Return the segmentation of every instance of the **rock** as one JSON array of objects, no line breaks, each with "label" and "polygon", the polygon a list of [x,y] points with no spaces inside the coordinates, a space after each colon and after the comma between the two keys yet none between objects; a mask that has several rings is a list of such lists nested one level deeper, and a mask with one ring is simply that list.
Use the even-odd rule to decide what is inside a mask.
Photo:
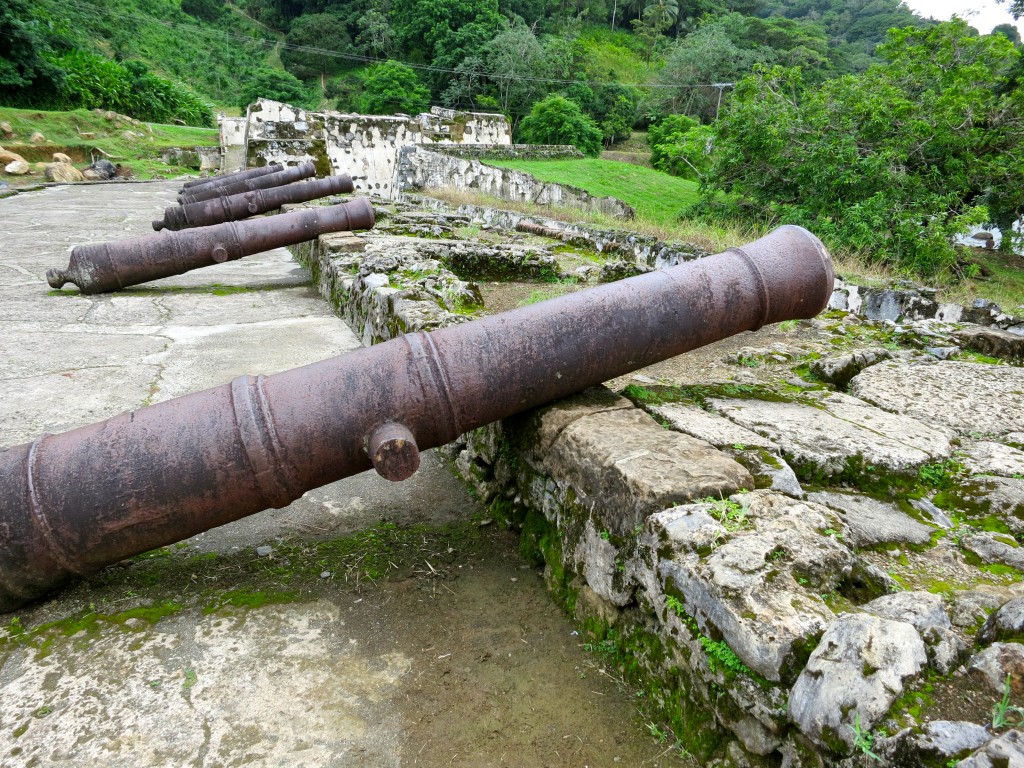
[{"label": "rock", "polygon": [[961,538],[960,543],[962,547],[976,555],[985,563],[1006,565],[1024,572],[1024,549],[1019,546],[1012,536],[987,532],[981,532],[966,535]]},{"label": "rock", "polygon": [[67,154],[58,152],[53,154],[52,161],[56,163],[65,163],[70,165],[74,163],[71,158]]},{"label": "rock", "polygon": [[[906,729],[888,739],[876,740],[873,751],[887,756],[889,765],[921,765],[926,764],[947,765],[967,756],[989,741],[990,735],[983,726],[973,722],[940,720],[923,723],[919,729]],[[922,763],[922,757],[927,761]]]},{"label": "rock", "polygon": [[1024,734],[1019,730],[1013,730],[994,738],[970,757],[956,764],[957,768],[1017,768],[1024,765]]},{"label": "rock", "polygon": [[746,468],[754,478],[756,488],[764,488],[782,493],[795,498],[802,498],[804,494],[803,489],[795,473],[788,463],[779,456],[765,449],[733,449],[724,450]]},{"label": "rock", "polygon": [[993,587],[980,586],[973,589],[954,592],[951,596],[950,601],[949,616],[954,626],[972,629],[985,620],[992,613],[1014,596],[1010,592]]},{"label": "rock", "polygon": [[117,174],[117,167],[108,160],[102,158],[89,165],[82,174],[89,178],[94,177],[100,180],[107,180],[115,178]]},{"label": "rock", "polygon": [[840,752],[853,747],[855,723],[866,731],[881,719],[904,690],[904,680],[919,673],[928,660],[924,643],[912,625],[868,615],[850,613],[839,616],[825,632],[790,692],[788,714],[804,734],[816,743]]},{"label": "rock", "polygon": [[923,351],[927,354],[939,360],[945,360],[960,352],[960,348],[955,346],[927,346]]},{"label": "rock", "polygon": [[0,163],[7,164],[14,162],[26,162],[24,158],[20,155],[0,147]]},{"label": "rock", "polygon": [[1024,336],[990,327],[971,326],[956,332],[955,336],[965,347],[984,355],[1017,362],[1024,361]]},{"label": "rock", "polygon": [[48,181],[62,183],[67,183],[84,181],[84,177],[81,172],[72,165],[64,163],[51,163],[46,165],[44,172],[45,176]]},{"label": "rock", "polygon": [[887,361],[866,369],[851,381],[851,393],[886,410],[925,420],[929,424],[946,426],[964,434],[975,432],[998,434],[1024,431],[1024,368],[948,361],[940,361],[925,363]]},{"label": "rock", "polygon": [[1017,478],[1006,478],[995,476],[974,476],[960,482],[946,491],[947,500],[953,503],[963,517],[969,520],[985,521],[989,517],[997,518],[1013,534],[1024,534],[1024,480]]},{"label": "rock", "polygon": [[574,488],[582,505],[591,506],[593,500],[601,499],[603,507],[617,510],[614,519],[598,521],[602,529],[626,536],[649,515],[677,503],[684,503],[710,496],[719,498],[753,486],[753,479],[746,469],[705,442],[664,429],[647,414],[632,407],[629,401],[599,387],[560,401],[534,414],[531,430],[536,432],[535,448],[527,455],[528,461],[541,473]]},{"label": "rock", "polygon": [[810,368],[813,373],[841,389],[845,389],[854,376],[866,368],[883,360],[892,358],[892,353],[886,348],[872,348],[841,356],[822,358],[811,362]]},{"label": "rock", "polygon": [[134,178],[134,173],[131,167],[119,163],[115,165],[115,175],[117,178],[128,179]]},{"label": "rock", "polygon": [[721,637],[747,666],[770,681],[789,683],[796,677],[814,640],[833,619],[833,614],[817,595],[835,589],[852,567],[853,555],[838,538],[822,533],[831,528],[840,534],[845,528],[831,510],[764,490],[731,497],[733,517],[725,516],[731,507],[706,502],[669,510],[650,517],[646,528],[662,547],[667,545],[675,554],[659,563],[659,574],[682,598],[684,607],[703,632],[713,638]]},{"label": "rock", "polygon": [[942,510],[930,501],[926,499],[908,499],[909,502],[912,507],[927,516],[937,526],[947,530],[954,528],[954,521]]},{"label": "rock", "polygon": [[87,181],[101,181],[106,180],[102,174],[90,167],[82,170],[83,178]]},{"label": "rock", "polygon": [[966,470],[973,474],[988,474],[1011,478],[1017,475],[1024,475],[1024,451],[1000,443],[988,442],[977,442],[968,445],[962,449],[962,462]]},{"label": "rock", "polygon": [[11,175],[23,175],[27,174],[32,170],[28,163],[23,160],[17,160],[9,163],[4,167],[5,172]]},{"label": "rock", "polygon": [[256,547],[256,556],[262,557],[266,557],[272,554],[273,550],[272,546],[267,545],[263,545]]},{"label": "rock", "polygon": [[932,428],[915,419],[883,411],[857,399],[841,393],[832,393],[823,396],[801,395],[809,403],[732,398],[712,398],[707,401],[710,406],[730,420],[766,437],[779,446],[783,454],[800,476],[835,476],[849,471],[851,462],[902,472],[909,472],[924,463],[949,457],[951,450],[949,436],[945,431]]},{"label": "rock", "polygon": [[1008,675],[1010,679],[1011,698],[1016,699],[1024,695],[1024,645],[1017,643],[1004,643],[996,642],[973,656],[968,664],[968,674],[986,685],[993,694],[1001,696],[1004,692]]},{"label": "rock", "polygon": [[833,492],[809,493],[808,500],[823,504],[837,510],[850,529],[852,544],[859,547],[869,547],[890,542],[921,545],[929,543],[933,529],[913,519],[894,505],[859,494]]},{"label": "rock", "polygon": [[705,441],[720,449],[730,447],[742,450],[749,448],[762,448],[774,451],[779,449],[774,442],[719,415],[708,412],[696,406],[690,406],[678,403],[671,403],[645,408],[653,414],[667,421],[672,429]]},{"label": "rock", "polygon": [[902,592],[883,596],[863,606],[862,610],[887,619],[907,622],[915,627],[926,644],[931,665],[942,674],[947,674],[959,666],[961,658],[966,648],[966,643],[953,631],[951,623],[944,609],[942,598],[937,595],[926,592]]},{"label": "rock", "polygon": [[977,642],[981,645],[987,645],[996,642],[1004,642],[1024,643],[1024,597],[1018,597],[1007,602],[988,618],[977,634]]},{"label": "rock", "polygon": [[0,121],[0,133],[4,133],[3,134],[5,138],[9,138],[13,137],[14,133],[13,128],[9,122],[5,121]]},{"label": "rock", "polygon": [[45,136],[41,132],[35,131],[37,132],[33,132],[29,139],[31,144],[41,144],[46,142]]}]

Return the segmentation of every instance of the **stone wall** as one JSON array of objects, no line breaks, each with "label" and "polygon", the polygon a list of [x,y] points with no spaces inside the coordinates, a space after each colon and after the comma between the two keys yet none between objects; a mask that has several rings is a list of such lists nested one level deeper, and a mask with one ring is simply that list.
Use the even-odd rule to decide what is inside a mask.
[{"label": "stone wall", "polygon": [[244,168],[246,163],[245,148],[245,138],[247,121],[245,117],[234,117],[218,116],[218,123],[222,161],[220,170],[225,173],[232,172]]},{"label": "stone wall", "polygon": [[414,191],[433,188],[446,188],[462,191],[473,189],[505,200],[545,205],[559,206],[597,212],[618,218],[631,219],[636,215],[632,207],[613,197],[596,197],[581,189],[567,185],[542,182],[526,172],[486,165],[476,159],[456,157],[421,146],[407,146],[399,152],[398,178],[402,191]]},{"label": "stone wall", "polygon": [[446,154],[458,157],[479,159],[483,160],[490,159],[550,160],[557,159],[582,159],[586,156],[573,145],[547,145],[513,144],[511,145],[460,145],[452,146],[438,145],[432,146],[433,150]]},{"label": "stone wall", "polygon": [[248,108],[246,129],[246,165],[255,168],[276,161],[288,166],[312,160],[316,165],[319,175],[347,174],[352,176],[356,191],[392,199],[399,193],[396,184],[399,149],[416,145],[473,144],[510,145],[511,131],[507,119],[501,114],[459,112],[437,108],[415,117],[404,115],[380,116],[353,115],[334,112],[314,112],[273,101],[261,99]]}]

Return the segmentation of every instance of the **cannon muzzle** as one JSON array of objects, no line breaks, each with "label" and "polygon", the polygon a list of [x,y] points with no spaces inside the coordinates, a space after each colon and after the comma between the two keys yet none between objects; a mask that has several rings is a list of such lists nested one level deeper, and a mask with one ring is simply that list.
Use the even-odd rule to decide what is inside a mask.
[{"label": "cannon muzzle", "polygon": [[59,289],[68,282],[77,285],[84,294],[104,293],[244,257],[249,255],[308,240],[329,232],[372,228],[375,220],[373,208],[366,198],[331,206],[309,208],[258,220],[226,223],[178,232],[148,235],[123,241],[79,246],[73,249],[67,269],[48,269],[46,275],[49,286]]},{"label": "cannon muzzle", "polygon": [[0,453],[0,611],[9,610],[56,587],[64,580],[268,508],[282,508],[307,491],[373,467],[392,481],[408,477],[418,467],[419,451],[446,443],[467,431],[737,333],[788,319],[813,317],[826,306],[833,289],[833,268],[825,247],[808,231],[788,225],[742,248],[432,332],[418,332],[314,364],[266,376],[242,376],[227,384],[150,406],[65,433],[46,436]]},{"label": "cannon muzzle", "polygon": [[185,205],[206,200],[211,200],[221,196],[227,197],[252,191],[272,188],[315,176],[316,172],[315,165],[310,161],[296,166],[240,181],[233,181],[227,184],[190,190],[177,196],[177,200],[179,204]]},{"label": "cannon muzzle", "polygon": [[354,186],[349,175],[341,175],[309,180],[263,190],[258,190],[228,197],[220,196],[214,199],[193,203],[183,206],[173,206],[166,208],[162,220],[152,222],[153,229],[157,231],[164,229],[175,231],[190,228],[215,225],[227,221],[236,221],[279,208],[284,204],[300,203],[334,194],[353,192]]},{"label": "cannon muzzle", "polygon": [[187,190],[194,192],[200,189],[210,188],[234,183],[281,171],[283,166],[275,162],[265,166],[216,176],[211,178],[196,179],[184,183],[180,191],[182,194]]}]

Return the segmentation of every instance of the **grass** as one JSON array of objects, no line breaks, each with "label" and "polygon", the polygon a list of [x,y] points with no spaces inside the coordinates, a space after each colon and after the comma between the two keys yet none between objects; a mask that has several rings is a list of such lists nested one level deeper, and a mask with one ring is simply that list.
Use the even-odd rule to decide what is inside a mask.
[{"label": "grass", "polygon": [[[159,174],[178,173],[190,170],[166,165],[160,159],[161,150],[174,147],[219,146],[218,129],[144,123],[139,126],[121,121],[109,121],[101,114],[86,110],[60,112],[0,108],[0,121],[10,122],[15,137],[4,141],[5,148],[22,155],[30,162],[49,162],[54,151],[61,151],[71,156],[76,165],[81,166],[90,162],[90,149],[97,148],[108,154],[112,161],[128,164],[139,178],[149,178]],[[46,144],[37,147],[28,143],[29,137],[38,130],[46,137]],[[132,131],[142,137],[125,137],[125,131]],[[93,134],[95,138],[83,138],[82,133]],[[26,181],[35,180],[30,177],[20,177]]]},{"label": "grass", "polygon": [[488,161],[488,163],[526,172],[543,181],[576,186],[596,196],[613,196],[632,206],[641,217],[659,225],[670,226],[674,224],[681,210],[698,200],[698,187],[695,182],[675,177],[650,168],[611,160],[584,159],[580,160],[516,160]]}]

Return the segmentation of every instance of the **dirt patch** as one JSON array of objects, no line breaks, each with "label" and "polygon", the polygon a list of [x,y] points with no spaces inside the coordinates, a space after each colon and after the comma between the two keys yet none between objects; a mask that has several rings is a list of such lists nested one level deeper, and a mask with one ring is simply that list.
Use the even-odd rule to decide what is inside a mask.
[{"label": "dirt patch", "polygon": [[490,282],[488,283],[477,283],[484,301],[485,314],[495,314],[581,290],[587,286],[569,283],[503,282]]}]

